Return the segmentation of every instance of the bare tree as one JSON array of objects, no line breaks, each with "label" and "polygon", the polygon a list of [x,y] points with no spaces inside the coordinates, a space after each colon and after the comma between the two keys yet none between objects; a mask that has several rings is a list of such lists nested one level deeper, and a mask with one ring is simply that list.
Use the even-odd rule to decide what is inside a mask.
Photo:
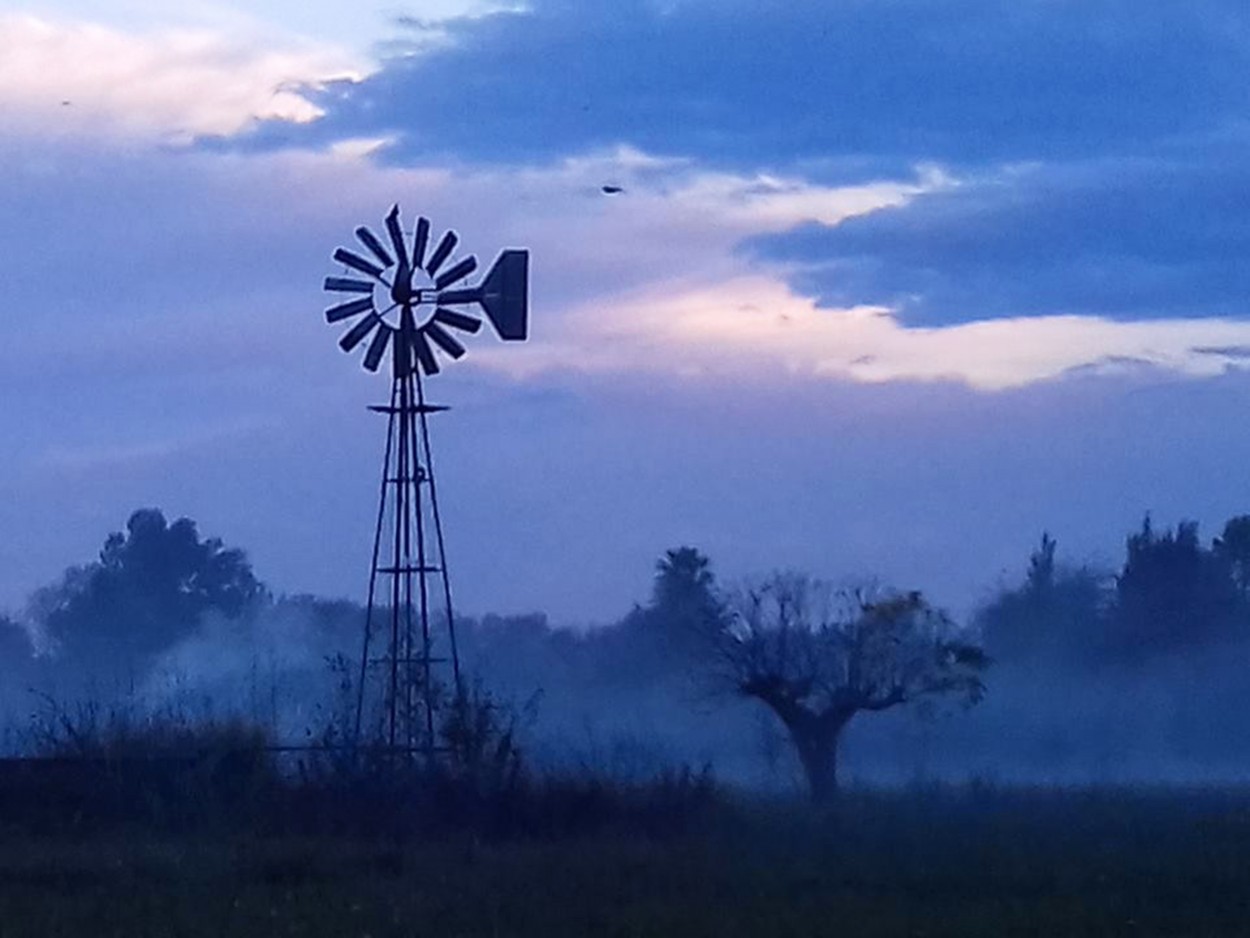
[{"label": "bare tree", "polygon": [[729,614],[714,634],[714,677],[732,692],[759,700],[772,710],[785,727],[802,764],[813,801],[824,802],[837,792],[837,748],[843,730],[857,713],[881,711],[924,699],[949,698],[973,705],[985,694],[980,675],[989,661],[979,647],[963,638],[946,614],[932,608],[918,592],[892,593],[871,599],[865,591],[835,591],[827,584],[798,573],[775,573],[757,586],[739,589],[729,597]]}]

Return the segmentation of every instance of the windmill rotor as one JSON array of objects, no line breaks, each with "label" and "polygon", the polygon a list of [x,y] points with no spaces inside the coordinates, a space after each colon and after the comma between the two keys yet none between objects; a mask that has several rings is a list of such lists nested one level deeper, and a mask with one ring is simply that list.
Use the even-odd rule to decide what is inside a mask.
[{"label": "windmill rotor", "polygon": [[326,277],[323,285],[326,292],[341,295],[324,313],[327,324],[350,323],[338,342],[344,352],[353,352],[368,340],[363,359],[365,370],[378,372],[389,348],[396,378],[417,369],[427,377],[441,371],[440,357],[458,361],[468,350],[457,334],[476,335],[483,323],[471,308],[478,307],[503,341],[523,341],[528,335],[528,251],[513,249],[503,251],[476,287],[465,283],[479,268],[474,254],[452,260],[460,239],[455,231],[447,230],[431,248],[431,222],[424,216],[419,217],[410,237],[403,227],[399,207],[394,205],[384,220],[385,240],[363,224],[354,230],[360,248],[338,247],[332,257],[344,268],[341,274]]}]

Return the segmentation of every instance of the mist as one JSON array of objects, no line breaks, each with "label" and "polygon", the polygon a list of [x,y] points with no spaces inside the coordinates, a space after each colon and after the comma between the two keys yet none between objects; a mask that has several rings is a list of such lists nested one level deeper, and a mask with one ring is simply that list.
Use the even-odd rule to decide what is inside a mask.
[{"label": "mist", "polygon": [[[1208,544],[1191,522],[1157,530],[1149,520],[1125,537],[1126,557],[1114,570],[1070,563],[1050,536],[992,587],[959,631],[983,645],[990,658],[982,698],[974,706],[936,701],[858,715],[845,729],[839,761],[844,783],[853,788],[953,784],[1030,786],[1221,785],[1240,783],[1250,769],[1250,739],[1238,717],[1250,703],[1250,607],[1246,592],[1245,518],[1234,518]],[[305,595],[272,596],[251,569],[245,551],[199,535],[195,523],[146,508],[133,514],[126,530],[106,537],[100,559],[73,567],[0,622],[3,703],[10,755],[22,753],[29,722],[87,705],[196,719],[245,718],[287,746],[316,742],[330,727],[345,725],[350,702],[343,688],[358,666],[366,611],[358,602]],[[692,637],[690,595],[710,608],[725,610],[735,585],[716,580],[714,561],[687,547],[659,553],[652,591],[627,610],[603,610],[607,625],[555,626],[543,612],[455,614],[462,673],[507,710],[529,765],[537,772],[601,772],[622,780],[640,780],[680,767],[712,772],[722,783],[747,791],[791,795],[803,791],[803,772],[782,722],[764,705],[718,680],[707,649]],[[664,561],[684,553],[704,565],[699,584],[673,583]],[[198,564],[217,571],[217,583],[189,572]]]}]

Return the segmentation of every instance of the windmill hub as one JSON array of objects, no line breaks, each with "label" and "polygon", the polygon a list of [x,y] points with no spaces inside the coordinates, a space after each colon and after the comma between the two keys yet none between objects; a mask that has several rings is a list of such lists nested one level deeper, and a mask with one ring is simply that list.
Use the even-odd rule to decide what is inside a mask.
[{"label": "windmill hub", "polygon": [[410,272],[400,271],[395,277],[390,292],[392,302],[401,306],[413,306],[437,303],[438,291],[435,286],[435,282],[422,271],[416,270]]},{"label": "windmill hub", "polygon": [[423,329],[433,317],[438,303],[438,291],[433,281],[421,271],[413,271],[409,277],[397,275],[390,289],[391,306],[380,311],[383,321],[393,328],[398,329],[402,320],[402,313],[406,311],[412,314],[417,329]]}]

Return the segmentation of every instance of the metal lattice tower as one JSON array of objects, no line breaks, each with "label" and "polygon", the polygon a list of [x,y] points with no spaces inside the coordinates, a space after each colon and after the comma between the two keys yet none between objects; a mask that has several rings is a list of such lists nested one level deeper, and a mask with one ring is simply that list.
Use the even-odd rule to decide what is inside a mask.
[{"label": "metal lattice tower", "polygon": [[424,379],[441,371],[435,349],[456,360],[467,350],[453,333],[476,334],[483,322],[464,307],[479,307],[503,341],[524,341],[528,331],[528,251],[505,250],[477,286],[465,286],[478,265],[473,255],[451,262],[459,237],[449,230],[430,251],[430,222],[422,216],[411,233],[403,230],[397,205],[385,219],[388,245],[363,226],[354,232],[369,255],[339,247],[332,257],[344,266],[343,275],[325,278],[325,290],[349,296],[324,312],[328,323],[354,321],[338,344],[348,353],[368,341],[363,363],[366,370],[377,373],[389,351],[392,375],[390,403],[369,408],[389,418],[369,582],[366,618],[356,690],[353,746],[368,744],[393,753],[420,754],[431,760],[438,749],[436,715],[448,694],[462,691],[448,568],[431,451],[428,417],[449,408],[426,402]]}]

